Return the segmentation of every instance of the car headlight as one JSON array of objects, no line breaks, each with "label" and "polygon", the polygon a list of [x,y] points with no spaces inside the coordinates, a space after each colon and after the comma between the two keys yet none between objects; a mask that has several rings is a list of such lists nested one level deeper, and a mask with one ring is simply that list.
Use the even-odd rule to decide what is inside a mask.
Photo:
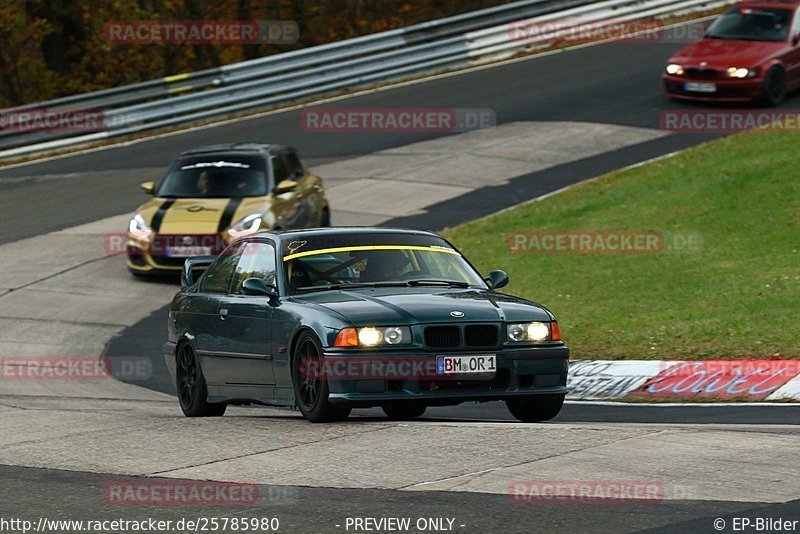
[{"label": "car headlight", "polygon": [[411,343],[411,332],[409,327],[364,327],[362,328],[345,328],[339,332],[334,343],[334,347],[355,347],[362,346],[369,347],[381,345],[401,345]]},{"label": "car headlight", "polygon": [[557,324],[555,321],[551,323],[543,322],[517,323],[507,325],[507,333],[508,341],[515,342],[531,342],[554,341],[560,340],[560,336]]},{"label": "car headlight", "polygon": [[756,71],[752,69],[737,67],[731,67],[727,69],[727,73],[729,77],[742,79],[747,78],[751,78],[756,76]]},{"label": "car headlight", "polygon": [[149,237],[153,232],[141,214],[136,213],[129,223],[129,233],[134,237],[144,239]]},{"label": "car headlight", "polygon": [[681,65],[677,64],[668,64],[666,67],[666,72],[671,75],[675,75],[679,76],[684,74],[684,69]]},{"label": "car headlight", "polygon": [[235,223],[228,228],[227,233],[231,236],[236,238],[253,234],[259,231],[262,221],[262,217],[261,213],[254,213],[246,216]]}]

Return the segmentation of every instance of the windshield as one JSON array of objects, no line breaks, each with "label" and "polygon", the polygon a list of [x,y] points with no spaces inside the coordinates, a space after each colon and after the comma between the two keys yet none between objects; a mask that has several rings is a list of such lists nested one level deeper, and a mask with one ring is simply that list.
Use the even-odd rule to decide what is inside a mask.
[{"label": "windshield", "polygon": [[706,38],[763,41],[784,41],[788,39],[791,25],[792,11],[786,9],[764,8],[739,8],[732,9],[717,19],[710,27],[706,34]]},{"label": "windshield", "polygon": [[448,247],[400,246],[355,246],[291,255],[284,258],[287,285],[293,293],[315,290],[364,286],[413,286],[428,285],[446,287],[487,287],[480,276],[459,253]]},{"label": "windshield", "polygon": [[263,159],[255,157],[232,157],[216,155],[210,156],[178,159],[161,183],[156,196],[179,198],[220,198],[265,196],[268,191],[268,179]]}]

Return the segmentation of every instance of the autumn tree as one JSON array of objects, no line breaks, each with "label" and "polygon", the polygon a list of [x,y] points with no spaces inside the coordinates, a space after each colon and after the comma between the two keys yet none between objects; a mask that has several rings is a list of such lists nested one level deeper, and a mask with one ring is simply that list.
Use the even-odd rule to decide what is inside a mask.
[{"label": "autumn tree", "polygon": [[[391,29],[502,3],[508,0],[418,0],[413,2],[390,0],[0,0],[0,107],[6,107],[198,70]],[[300,28],[299,41],[291,45],[259,44],[216,45],[212,44],[135,45],[109,43],[104,32],[107,22],[128,20],[294,20]]]}]

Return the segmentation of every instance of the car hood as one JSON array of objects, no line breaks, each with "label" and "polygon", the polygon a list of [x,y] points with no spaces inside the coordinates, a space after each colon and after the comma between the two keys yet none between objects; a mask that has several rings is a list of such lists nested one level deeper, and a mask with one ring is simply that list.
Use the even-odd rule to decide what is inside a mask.
[{"label": "car hood", "polygon": [[[371,288],[366,289],[319,292],[295,298],[302,301],[312,302],[342,315],[356,326],[373,325],[399,325],[423,323],[526,321],[550,321],[553,317],[544,307],[524,299],[485,290],[424,288]],[[450,312],[461,312],[464,316],[453,316]]]},{"label": "car hood", "polygon": [[708,68],[724,70],[730,67],[740,67],[751,68],[759,65],[779,52],[787,44],[782,42],[769,42],[720,39],[703,39],[684,48],[672,56],[669,62],[691,67],[698,67],[701,62],[706,62]]},{"label": "car hood", "polygon": [[219,231],[220,221],[224,219],[228,225],[251,213],[265,211],[268,206],[268,197],[254,197],[241,199],[221,198],[185,198],[177,199],[155,198],[140,206],[138,211],[151,226],[156,215],[160,211],[160,224],[158,232],[165,234],[213,234]]}]

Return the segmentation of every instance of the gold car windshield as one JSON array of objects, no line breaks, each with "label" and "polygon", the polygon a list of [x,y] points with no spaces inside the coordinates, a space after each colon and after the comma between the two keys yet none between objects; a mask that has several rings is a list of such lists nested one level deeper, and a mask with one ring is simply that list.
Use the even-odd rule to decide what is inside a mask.
[{"label": "gold car windshield", "polygon": [[236,198],[264,196],[268,194],[268,180],[264,162],[255,157],[217,157],[209,159],[188,158],[179,160],[174,164],[159,186],[155,196],[167,198]]},{"label": "gold car windshield", "polygon": [[462,287],[487,287],[480,276],[458,252],[450,248],[430,246],[373,245],[345,247],[307,251],[284,256],[287,285],[293,293],[298,292],[356,286],[435,285]]}]

